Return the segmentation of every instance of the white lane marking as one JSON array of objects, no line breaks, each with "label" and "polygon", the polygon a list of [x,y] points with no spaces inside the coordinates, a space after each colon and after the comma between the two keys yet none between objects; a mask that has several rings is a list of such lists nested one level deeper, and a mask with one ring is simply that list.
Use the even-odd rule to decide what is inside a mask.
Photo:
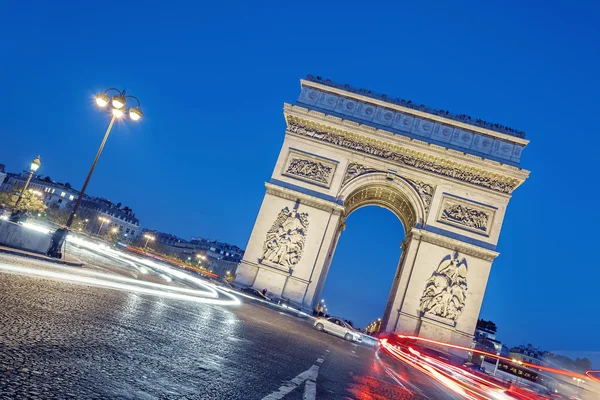
[{"label": "white lane marking", "polygon": [[303,400],[315,400],[316,398],[316,381],[308,380],[307,380],[305,384],[304,392],[303,396]]},{"label": "white lane marking", "polygon": [[287,382],[283,385],[276,391],[262,398],[262,400],[277,400],[281,399],[285,396],[291,392],[304,382],[311,378],[315,381],[318,374],[319,367],[313,364],[308,370],[301,373],[291,380]]},{"label": "white lane marking", "polygon": [[[294,378],[286,382],[276,391],[262,398],[262,400],[280,400],[303,383],[305,384],[303,398],[303,400],[316,400],[316,381],[320,367],[316,364],[321,364],[325,361],[326,354],[317,359],[315,364],[311,366],[308,370],[301,373]],[[325,352],[330,353],[329,348]]]}]

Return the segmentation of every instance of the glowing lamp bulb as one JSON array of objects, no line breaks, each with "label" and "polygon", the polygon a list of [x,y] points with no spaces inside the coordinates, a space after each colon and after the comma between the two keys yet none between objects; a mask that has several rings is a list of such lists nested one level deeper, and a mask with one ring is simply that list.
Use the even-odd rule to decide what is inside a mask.
[{"label": "glowing lamp bulb", "polygon": [[120,109],[124,107],[126,103],[126,101],[124,97],[118,95],[114,95],[112,99],[112,104],[115,108]]},{"label": "glowing lamp bulb", "polygon": [[41,165],[40,156],[39,156],[34,160],[32,162],[30,168],[32,172],[36,172],[40,166]]},{"label": "glowing lamp bulb", "polygon": [[112,112],[115,117],[119,118],[123,117],[124,113],[121,109],[117,108],[113,108]]},{"label": "glowing lamp bulb", "polygon": [[129,110],[129,115],[132,120],[136,121],[140,120],[143,114],[140,108],[136,107],[131,107]]},{"label": "glowing lamp bulb", "polygon": [[107,106],[110,101],[109,97],[106,94],[102,93],[96,95],[95,100],[96,104],[100,107],[104,107]]}]

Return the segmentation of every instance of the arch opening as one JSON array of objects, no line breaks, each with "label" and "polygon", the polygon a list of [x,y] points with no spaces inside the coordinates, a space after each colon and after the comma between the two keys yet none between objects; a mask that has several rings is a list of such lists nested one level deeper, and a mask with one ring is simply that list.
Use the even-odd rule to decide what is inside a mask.
[{"label": "arch opening", "polygon": [[380,204],[368,204],[354,209],[347,219],[347,225],[343,235],[341,235],[324,284],[322,293],[318,301],[325,300],[328,314],[352,321],[356,328],[366,328],[368,324],[383,318],[401,255],[401,244],[405,237],[403,224],[394,211]]},{"label": "arch opening", "polygon": [[[376,316],[385,321],[389,302],[393,296],[394,286],[394,278],[402,263],[401,244],[412,228],[421,226],[424,218],[424,205],[419,195],[406,179],[377,172],[355,178],[341,190],[338,198],[343,203],[344,209],[339,230],[339,235],[330,252],[331,260],[325,271],[326,279],[330,284],[322,283],[318,301],[326,295],[331,297],[337,289],[337,296],[351,303],[350,308],[341,307],[341,311],[349,310],[349,318],[365,307],[357,307],[363,302],[369,310],[364,310],[361,314]],[[366,285],[371,273],[383,279],[376,284]],[[363,292],[367,289],[374,294],[363,297],[353,291]],[[340,234],[345,230],[348,221],[352,226],[350,233]],[[390,220],[389,212],[395,215],[398,220]],[[364,215],[377,217],[370,220],[364,220]],[[385,299],[372,302],[371,297]],[[360,317],[357,322],[364,323],[364,317]],[[355,272],[347,275],[346,270]],[[333,265],[330,277],[328,273]],[[343,287],[346,292],[339,292]],[[378,208],[384,210],[375,212]],[[335,314],[335,310],[328,311]]]}]

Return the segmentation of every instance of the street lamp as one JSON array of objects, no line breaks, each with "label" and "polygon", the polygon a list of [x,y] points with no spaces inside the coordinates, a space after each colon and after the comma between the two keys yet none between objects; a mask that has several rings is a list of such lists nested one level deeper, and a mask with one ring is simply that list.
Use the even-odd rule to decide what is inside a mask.
[{"label": "street lamp", "polygon": [[[121,91],[115,88],[111,88],[102,93],[96,94],[95,101],[99,107],[104,108],[111,104],[111,109],[112,117],[107,130],[102,141],[83,186],[80,192],[77,200],[66,224],[67,229],[71,226],[72,222],[80,204],[100,156],[116,119],[123,117],[125,113],[124,109],[129,98],[134,99],[137,103],[137,107],[130,107],[128,111],[130,119],[134,121],[140,120],[143,115],[139,100],[134,96],[126,95],[126,90]],[[116,92],[111,101],[108,95],[109,92]]]},{"label": "street lamp", "polygon": [[14,208],[17,209],[18,206],[22,199],[23,195],[29,184],[33,174],[37,171],[41,164],[40,157],[39,155],[37,158],[33,160],[30,166],[30,173],[20,194],[15,204]]},{"label": "street lamp", "polygon": [[155,239],[155,237],[151,235],[147,234],[144,234],[144,238],[146,238],[146,242],[144,248],[147,248],[149,240],[150,241],[154,241]]},{"label": "street lamp", "polygon": [[105,223],[110,221],[110,219],[108,218],[102,217],[98,217],[98,221],[99,219],[101,222],[100,226],[98,230],[97,234],[100,235],[102,228],[104,224]]}]

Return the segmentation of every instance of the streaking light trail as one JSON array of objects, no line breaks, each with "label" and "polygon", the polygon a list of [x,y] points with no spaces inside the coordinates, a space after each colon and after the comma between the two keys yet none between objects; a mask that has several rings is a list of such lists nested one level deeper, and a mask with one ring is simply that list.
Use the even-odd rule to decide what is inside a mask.
[{"label": "streaking light trail", "polygon": [[[510,362],[513,362],[513,359],[497,355],[497,354],[487,352],[471,348],[440,342],[433,340],[415,336],[397,335],[399,338],[420,341],[441,346],[452,348],[485,355],[502,360]],[[567,376],[583,379],[588,379],[589,375],[580,374],[566,370],[557,369],[553,368],[525,362],[521,362],[520,365],[549,372],[560,374]]]},{"label": "streaking light trail", "polygon": [[[229,299],[221,299],[212,297],[206,297],[206,292],[198,290],[187,289],[155,284],[148,282],[142,282],[131,279],[132,283],[123,283],[117,282],[129,278],[116,277],[115,281],[87,276],[78,275],[68,272],[46,270],[0,263],[0,271],[11,273],[55,279],[96,286],[147,294],[176,299],[208,304],[229,305],[239,305],[240,301],[235,296],[222,292]],[[147,284],[158,286],[163,286],[164,290],[153,289],[143,286],[148,286]],[[195,292],[196,297],[189,294],[174,293],[179,291]],[[115,279],[115,276],[110,277]]]}]

